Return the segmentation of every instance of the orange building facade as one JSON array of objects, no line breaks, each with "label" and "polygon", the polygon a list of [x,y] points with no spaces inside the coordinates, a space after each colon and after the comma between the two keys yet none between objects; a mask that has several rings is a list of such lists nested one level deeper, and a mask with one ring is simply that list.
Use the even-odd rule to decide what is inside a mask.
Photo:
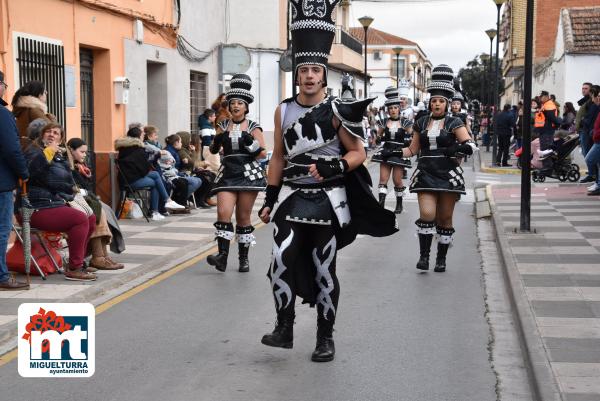
[{"label": "orange building facade", "polygon": [[90,0],[5,0],[0,3],[0,68],[5,74],[5,81],[10,85],[4,98],[9,104],[16,89],[32,79],[42,80],[47,87],[49,111],[66,127],[67,137],[80,137],[86,140],[90,148],[94,150],[99,195],[109,203],[113,197],[113,188],[110,170],[109,155],[113,150],[113,140],[124,134],[126,122],[127,88],[123,88],[125,73],[125,39],[131,39],[146,44],[174,49],[176,42],[173,2],[169,0],[156,0],[144,2],[137,0],[113,0],[109,2]]}]

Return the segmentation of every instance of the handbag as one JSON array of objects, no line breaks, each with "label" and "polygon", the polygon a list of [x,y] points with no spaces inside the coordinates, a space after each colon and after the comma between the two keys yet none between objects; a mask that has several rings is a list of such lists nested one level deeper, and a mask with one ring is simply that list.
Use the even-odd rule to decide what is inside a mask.
[{"label": "handbag", "polygon": [[86,214],[87,217],[92,216],[94,213],[92,209],[88,204],[83,195],[79,192],[78,192],[74,194],[74,198],[73,200],[68,202],[69,206]]}]

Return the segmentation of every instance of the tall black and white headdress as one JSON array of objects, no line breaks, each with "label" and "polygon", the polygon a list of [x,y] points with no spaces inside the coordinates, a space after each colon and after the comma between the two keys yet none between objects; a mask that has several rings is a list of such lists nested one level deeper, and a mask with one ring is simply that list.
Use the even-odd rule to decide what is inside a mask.
[{"label": "tall black and white headdress", "polygon": [[296,70],[293,75],[295,80],[298,68],[304,65],[317,65],[321,66],[325,69],[324,80],[325,86],[327,82],[327,64],[335,34],[335,24],[332,17],[335,7],[340,0],[289,0],[292,7],[292,17],[290,29],[292,38],[292,48],[294,53],[296,64]]},{"label": "tall black and white headdress", "polygon": [[385,91],[385,98],[386,96],[385,106],[388,107],[396,105],[400,105],[400,102],[399,89],[394,87],[388,87]]},{"label": "tall black and white headdress", "polygon": [[254,98],[251,92],[252,84],[251,78],[245,74],[237,74],[232,77],[230,84],[230,89],[226,93],[226,98],[228,102],[234,99],[242,100],[248,105],[253,102]]},{"label": "tall black and white headdress", "polygon": [[435,67],[432,71],[431,81],[427,88],[431,98],[436,97],[444,97],[449,103],[455,93],[453,85],[454,74],[452,69],[448,65],[442,64]]}]

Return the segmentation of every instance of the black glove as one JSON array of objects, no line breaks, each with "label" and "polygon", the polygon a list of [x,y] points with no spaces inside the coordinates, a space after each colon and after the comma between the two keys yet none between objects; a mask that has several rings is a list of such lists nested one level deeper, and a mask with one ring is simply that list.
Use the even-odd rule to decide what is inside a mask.
[{"label": "black glove", "polygon": [[279,193],[281,189],[281,186],[271,185],[267,185],[266,190],[266,194],[263,206],[259,209],[258,214],[260,216],[265,208],[269,207],[272,211],[274,206],[277,201]]},{"label": "black glove", "polygon": [[251,146],[255,140],[253,136],[249,134],[245,133],[244,133],[241,138],[244,145],[247,146]]},{"label": "black glove", "polygon": [[216,154],[219,152],[222,145],[224,134],[217,134],[219,135],[215,135],[209,149],[212,154]]},{"label": "black glove", "polygon": [[472,155],[473,153],[473,147],[470,145],[471,141],[467,141],[460,144],[457,147],[457,153],[460,153],[466,155]]},{"label": "black glove", "polygon": [[320,161],[316,163],[316,168],[320,176],[324,178],[329,178],[337,175],[341,175],[347,171],[349,167],[348,162],[343,159],[329,162],[322,162]]},{"label": "black glove", "polygon": [[453,144],[449,146],[444,148],[443,150],[443,154],[448,157],[455,157],[458,149],[458,144]]}]

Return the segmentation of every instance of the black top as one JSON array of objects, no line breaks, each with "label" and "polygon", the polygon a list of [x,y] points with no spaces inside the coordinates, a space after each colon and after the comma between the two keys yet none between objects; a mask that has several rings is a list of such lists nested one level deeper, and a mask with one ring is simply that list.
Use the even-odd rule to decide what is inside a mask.
[{"label": "black top", "polygon": [[394,134],[388,126],[387,122],[391,120],[393,121],[395,120],[389,119],[385,119],[383,122],[383,141],[390,142],[394,142],[409,145],[410,143],[410,134],[406,131],[411,128],[413,124],[412,121],[405,118],[400,119],[396,121],[400,121],[400,126]]},{"label": "black top", "polygon": [[228,119],[219,123],[217,127],[221,128],[223,137],[221,139],[220,144],[223,149],[223,154],[226,156],[234,154],[239,154],[250,155],[250,152],[247,150],[243,140],[244,137],[250,135],[257,127],[262,132],[263,130],[259,123],[251,120],[247,120],[248,124],[247,130],[241,131],[237,139],[232,138],[232,133],[227,130],[230,120]]},{"label": "black top", "polygon": [[[447,114],[444,118],[444,125],[436,139],[437,148],[446,148],[456,143],[457,141],[454,131],[459,128],[464,127],[464,123],[458,118]],[[419,134],[419,139],[421,152],[430,150],[430,142],[427,129],[431,117],[428,115],[421,118],[414,124],[413,129],[415,133]]]}]

